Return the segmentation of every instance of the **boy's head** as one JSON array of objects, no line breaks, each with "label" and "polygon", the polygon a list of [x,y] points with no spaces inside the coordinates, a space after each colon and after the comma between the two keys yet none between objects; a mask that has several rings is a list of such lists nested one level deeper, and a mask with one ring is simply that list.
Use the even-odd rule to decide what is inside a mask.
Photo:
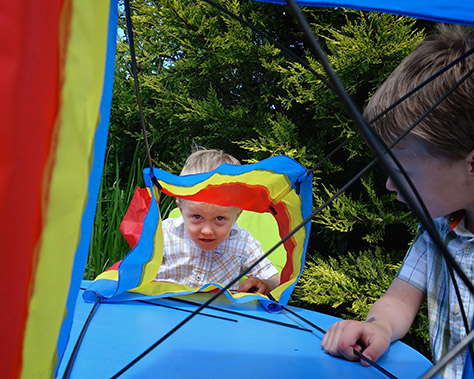
[{"label": "boy's head", "polygon": [[223,152],[222,150],[210,149],[209,150],[203,149],[198,149],[191,154],[187,159],[184,165],[180,174],[181,176],[185,175],[209,172],[215,169],[222,164],[225,163],[236,165],[240,165],[239,160],[232,156]]},{"label": "boy's head", "polygon": [[[456,210],[474,208],[474,184],[474,75],[471,75],[394,147],[393,152],[405,170],[420,195],[432,218],[448,215]],[[365,118],[370,121],[393,103],[470,49],[474,48],[474,33],[468,33],[459,27],[441,26],[438,34],[429,37],[419,44],[418,48],[408,56],[401,63],[380,87],[370,101],[364,113]],[[373,127],[385,143],[390,144],[421,116],[443,95],[474,66],[474,53],[426,85],[374,123]],[[387,182],[387,189],[398,192],[398,200],[406,202],[390,177]]]},{"label": "boy's head", "polygon": [[[370,101],[364,112],[365,118],[370,121],[396,101],[467,51],[474,48],[474,32],[469,33],[460,27],[439,25],[439,33],[428,37],[410,55],[405,58],[380,87]],[[426,141],[428,150],[434,156],[453,161],[461,159],[474,149],[474,75],[472,75],[444,100],[422,121],[411,131]],[[374,123],[373,127],[384,141],[388,144],[394,140],[427,110],[474,66],[474,53],[426,85]]]},{"label": "boy's head", "polygon": [[[213,204],[179,199],[177,203],[183,217],[187,233],[194,243],[201,249],[205,251],[209,251],[213,250],[228,237],[232,226],[236,221],[241,212],[238,208],[230,206],[221,206]],[[180,175],[185,175],[209,172],[215,169],[223,163],[227,163],[236,165],[240,165],[240,162],[232,156],[227,154],[220,150],[208,150],[200,149],[191,154],[187,159]]]},{"label": "boy's head", "polygon": [[227,238],[233,225],[236,221],[241,212],[238,208],[229,206],[221,206],[209,203],[179,200],[177,203],[180,209],[185,225],[186,230],[188,235],[191,239],[201,250],[208,251],[212,251]]}]

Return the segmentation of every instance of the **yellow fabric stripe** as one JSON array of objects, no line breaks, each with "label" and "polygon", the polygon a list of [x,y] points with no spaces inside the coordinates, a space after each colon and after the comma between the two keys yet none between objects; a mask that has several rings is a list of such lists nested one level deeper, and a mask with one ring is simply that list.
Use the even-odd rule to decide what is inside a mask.
[{"label": "yellow fabric stripe", "polygon": [[105,271],[98,275],[94,280],[95,281],[102,279],[106,279],[111,280],[118,281],[118,270],[113,269],[111,270]]},{"label": "yellow fabric stripe", "polygon": [[235,177],[235,183],[241,182],[248,186],[266,186],[272,198],[280,197],[281,192],[287,191],[289,186],[291,185],[284,174],[280,174],[272,172],[270,174],[275,176],[275,179],[265,179],[265,175],[262,175],[262,170],[254,170],[246,173],[235,175],[225,175],[217,173],[212,176],[207,180],[196,184],[190,187],[179,186],[168,183],[162,180],[158,180],[161,185],[169,191],[177,195],[183,196],[187,196],[195,194],[210,185],[217,185],[230,183],[229,177]]},{"label": "yellow fabric stripe", "polygon": [[[199,291],[199,288],[194,288],[183,284],[167,282],[156,282],[152,281],[131,290],[129,292],[142,294],[150,296],[161,295],[162,297],[166,296],[170,296],[174,294],[193,293]],[[95,280],[101,280],[99,279],[118,281],[118,270],[109,270],[111,271],[106,271],[100,274]],[[238,299],[250,295],[247,293],[227,293],[234,298]],[[208,292],[214,290],[221,290],[217,286],[209,285],[200,292]],[[260,294],[251,294],[254,296]]]},{"label": "yellow fabric stripe", "polygon": [[[182,284],[167,282],[151,282],[146,284],[129,291],[130,292],[143,294],[152,296],[157,294],[170,296],[174,294],[193,293],[198,291],[203,292],[209,292],[215,290],[219,290],[222,289],[214,285],[208,285],[201,289],[199,288],[195,288]],[[235,299],[242,298],[248,296],[261,296],[267,298],[263,295],[259,294],[237,293],[231,293],[228,291],[226,291],[228,295]],[[223,288],[225,286],[221,284]]]},{"label": "yellow fabric stripe", "polygon": [[[142,276],[140,283],[141,284],[153,281],[155,278],[163,259],[163,237],[161,221],[161,215],[158,224],[157,229],[154,236],[154,246],[152,256],[148,262],[144,266]],[[159,192],[157,188],[153,185],[153,191],[155,199],[159,200]]]},{"label": "yellow fabric stripe", "polygon": [[[293,273],[292,277],[296,278],[299,274],[302,268],[301,257],[304,251],[305,230],[303,227],[292,236],[292,238],[296,245],[295,251],[293,253]],[[300,200],[297,194],[293,191],[282,201],[287,204],[288,210],[291,214],[290,223],[290,230],[295,229],[303,220],[300,209]]]},{"label": "yellow fabric stripe", "polygon": [[66,310],[66,303],[74,255],[79,242],[81,217],[86,204],[88,179],[91,166],[95,130],[99,122],[99,112],[104,74],[109,7],[109,0],[72,0],[72,17],[70,27],[70,36],[64,69],[65,79],[60,100],[61,110],[58,119],[58,146],[52,159],[55,163],[52,174],[50,192],[43,195],[49,199],[49,205],[45,212],[45,223],[39,248],[38,264],[26,328],[23,352],[22,378],[52,378],[56,364],[56,345],[59,332]]}]

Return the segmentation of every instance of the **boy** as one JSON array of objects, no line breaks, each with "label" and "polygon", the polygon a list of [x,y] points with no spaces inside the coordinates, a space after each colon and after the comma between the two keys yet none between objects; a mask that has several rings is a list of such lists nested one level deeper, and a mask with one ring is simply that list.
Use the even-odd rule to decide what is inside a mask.
[{"label": "boy", "polygon": [[[180,283],[196,288],[208,283],[216,282],[226,285],[242,271],[247,268],[264,253],[259,242],[253,238],[249,232],[238,227],[235,223],[241,212],[238,208],[179,199],[177,203],[182,216],[176,219],[167,219],[162,222],[164,245],[163,261],[155,280]],[[267,294],[279,285],[279,273],[268,259],[265,259],[249,272],[249,277],[239,283],[235,283],[230,289],[231,291],[246,292],[254,291]],[[187,175],[212,171],[223,163],[241,165],[237,159],[219,150],[198,150],[188,157],[180,175]]]},{"label": "boy", "polygon": [[[447,249],[472,282],[474,277],[474,78],[472,75],[452,93],[426,118],[395,146],[393,152],[407,173],[421,197]],[[365,346],[364,355],[375,361],[382,355],[392,341],[402,338],[410,327],[423,300],[427,297],[431,346],[434,362],[438,361],[466,335],[462,317],[462,306],[471,329],[474,310],[474,296],[457,276],[457,281],[462,297],[462,305],[458,302],[453,284],[442,254],[421,225],[416,237],[392,283],[385,294],[373,305],[367,316],[366,322],[341,321],[331,326],[321,342],[325,352],[352,360],[358,360],[352,349],[359,351]],[[458,27],[441,26],[439,34],[430,37],[421,43],[415,51],[405,58],[378,90],[369,103],[364,113],[365,119],[372,119],[392,103],[474,46],[474,33],[469,34]],[[455,66],[402,103],[372,126],[386,143],[390,143],[429,108],[433,103],[474,66],[474,55]],[[441,372],[444,378],[461,378],[466,354],[465,350],[449,363]],[[389,177],[386,186],[388,190],[399,192]],[[398,192],[398,201],[405,202],[402,196]]]}]

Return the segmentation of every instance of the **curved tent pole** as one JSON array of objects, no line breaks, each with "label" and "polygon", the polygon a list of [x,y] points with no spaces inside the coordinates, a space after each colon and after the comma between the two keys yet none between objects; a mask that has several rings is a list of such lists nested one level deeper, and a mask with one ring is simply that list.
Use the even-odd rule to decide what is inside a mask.
[{"label": "curved tent pole", "polygon": [[138,75],[136,67],[136,58],[134,46],[133,31],[132,22],[130,14],[130,7],[129,0],[124,0],[124,4],[126,19],[128,38],[130,50],[131,58],[131,62],[132,72],[134,79],[135,88],[137,99],[142,130],[148,162],[150,170],[151,172],[153,167],[151,156],[144,117],[140,89],[138,79]]},{"label": "curved tent pole", "polygon": [[[368,137],[372,134],[367,125],[364,125],[366,123],[355,108],[350,100],[347,95],[345,97],[345,92],[339,82],[338,84],[338,79],[332,72],[327,62],[328,61],[324,62],[325,58],[324,56],[318,47],[317,43],[312,45],[314,51],[314,46],[316,46],[316,51],[318,56],[322,57],[323,64],[328,72],[329,75],[335,84],[338,89],[339,96],[342,98],[349,110],[349,111],[359,124],[362,133],[364,133],[364,126]],[[372,143],[372,147],[382,151],[386,151],[389,149],[384,145],[382,150],[380,147],[380,141],[377,141],[375,136],[375,142],[371,141]],[[295,2],[289,1],[290,6],[295,13]],[[383,153],[378,155],[383,159]],[[420,202],[422,209],[423,207],[422,202]],[[389,171],[391,167],[387,165]],[[297,17],[298,19],[298,15],[296,12]],[[373,138],[368,139],[370,140]]]},{"label": "curved tent pole", "polygon": [[319,212],[330,204],[344,191],[363,175],[371,166],[377,162],[375,158],[371,163],[365,167],[329,199],[296,227],[263,255],[247,269],[243,271],[227,285],[216,293],[172,329],[153,344],[128,364],[115,374],[112,378],[117,378],[127,371],[130,368],[163,342],[183,326],[195,316],[213,302],[243,276],[244,276],[255,266],[269,255],[315,217]]},{"label": "curved tent pole", "polygon": [[[202,0],[220,10],[243,25],[248,27],[256,33],[266,39],[290,58],[301,65],[316,76],[320,80],[330,89],[335,91],[334,87],[318,73],[306,62],[294,54],[291,50],[274,39],[267,33],[220,5],[211,0]],[[437,78],[472,54],[474,53],[474,47],[441,69],[432,76],[411,90],[378,115],[372,120],[368,121],[369,125],[373,123],[382,117],[394,108],[417,92],[429,83]],[[356,136],[354,133],[325,156],[310,169],[307,171],[313,172]],[[409,127],[410,131],[416,124]],[[308,4],[315,6],[316,4]]]}]

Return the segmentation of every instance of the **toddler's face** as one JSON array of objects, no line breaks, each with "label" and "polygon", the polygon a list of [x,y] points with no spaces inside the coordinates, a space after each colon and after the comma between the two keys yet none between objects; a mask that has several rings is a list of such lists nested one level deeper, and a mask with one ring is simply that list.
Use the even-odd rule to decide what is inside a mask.
[{"label": "toddler's face", "polygon": [[[445,216],[455,211],[466,208],[465,199],[466,177],[466,168],[464,160],[454,161],[449,161],[443,158],[439,158],[429,154],[424,144],[417,138],[409,136],[397,144],[393,151],[395,156],[401,164],[412,182],[424,203],[431,217],[436,218],[441,216]],[[389,177],[386,184],[388,190],[397,192],[397,199],[402,202],[407,203],[396,186],[392,178]],[[396,172],[400,172],[397,167],[393,165]],[[411,193],[411,189],[407,192]]]},{"label": "toddler's face", "polygon": [[188,234],[194,243],[201,249],[205,251],[210,251],[214,249],[227,238],[232,226],[235,222],[240,214],[240,209],[228,206],[222,206],[206,203],[190,201],[185,201],[180,201],[178,205],[184,220],[186,229]]}]

